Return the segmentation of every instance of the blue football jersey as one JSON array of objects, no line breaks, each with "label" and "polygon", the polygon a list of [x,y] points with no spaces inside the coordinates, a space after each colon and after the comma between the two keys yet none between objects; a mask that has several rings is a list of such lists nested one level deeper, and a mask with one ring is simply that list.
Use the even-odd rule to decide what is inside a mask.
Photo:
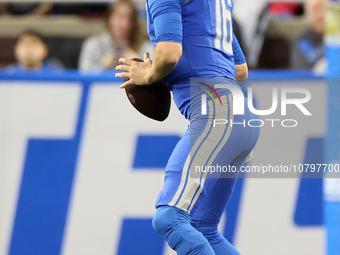
[{"label": "blue football jersey", "polygon": [[[239,46],[236,38],[233,33],[233,26],[232,13],[234,4],[233,0],[179,0],[182,26],[182,42],[183,52],[178,64],[171,74],[165,78],[170,87],[183,79],[192,77],[199,78],[222,77],[235,79],[235,66],[234,51],[235,47],[239,53]],[[151,42],[155,45],[160,41],[157,37],[155,30],[154,18],[152,14],[153,9],[158,8],[157,3],[162,4],[168,4],[170,1],[162,0],[147,0],[147,16],[148,32]],[[165,39],[163,35],[162,41],[170,41],[181,42],[176,38],[170,38],[175,33],[169,33],[169,37]],[[163,29],[171,29],[171,23]],[[169,5],[169,11],[173,6]],[[245,63],[245,60],[240,61]]]}]

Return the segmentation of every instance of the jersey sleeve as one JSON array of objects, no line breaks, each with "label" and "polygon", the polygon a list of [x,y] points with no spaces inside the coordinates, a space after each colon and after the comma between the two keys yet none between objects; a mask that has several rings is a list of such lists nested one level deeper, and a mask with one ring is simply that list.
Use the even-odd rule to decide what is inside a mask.
[{"label": "jersey sleeve", "polygon": [[246,60],[243,52],[235,35],[234,33],[233,35],[233,42],[232,46],[233,46],[234,57],[235,65],[238,65],[246,63]]},{"label": "jersey sleeve", "polygon": [[182,8],[180,0],[148,0],[148,7],[151,18],[153,22],[154,27],[154,31],[157,42],[167,41],[180,43],[182,44],[183,35],[182,22]]}]

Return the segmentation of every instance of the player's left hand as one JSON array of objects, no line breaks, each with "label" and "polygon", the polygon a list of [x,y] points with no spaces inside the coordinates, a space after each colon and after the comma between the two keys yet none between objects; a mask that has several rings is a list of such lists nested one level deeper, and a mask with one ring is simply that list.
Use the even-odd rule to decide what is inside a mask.
[{"label": "player's left hand", "polygon": [[115,69],[119,71],[126,71],[121,73],[116,73],[115,76],[121,78],[125,78],[130,79],[121,85],[120,84],[120,88],[124,88],[127,86],[132,84],[137,85],[149,85],[150,83],[149,79],[147,77],[148,72],[150,69],[152,64],[152,60],[150,59],[149,54],[147,51],[144,55],[144,62],[138,62],[130,59],[124,58],[120,58],[118,61],[126,65],[118,65]]}]

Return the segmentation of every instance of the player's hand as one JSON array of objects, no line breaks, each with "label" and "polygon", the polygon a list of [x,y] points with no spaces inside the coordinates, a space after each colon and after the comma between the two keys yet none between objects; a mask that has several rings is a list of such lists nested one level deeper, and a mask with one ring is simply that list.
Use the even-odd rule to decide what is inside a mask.
[{"label": "player's hand", "polygon": [[130,59],[124,58],[120,58],[118,61],[126,65],[118,65],[115,70],[122,71],[126,71],[121,73],[116,73],[115,77],[121,78],[125,78],[129,79],[129,80],[123,83],[120,87],[120,88],[124,88],[127,86],[132,84],[137,85],[149,85],[150,83],[150,79],[148,79],[148,71],[150,70],[152,63],[152,62],[147,51],[144,55],[144,62],[138,62]]}]

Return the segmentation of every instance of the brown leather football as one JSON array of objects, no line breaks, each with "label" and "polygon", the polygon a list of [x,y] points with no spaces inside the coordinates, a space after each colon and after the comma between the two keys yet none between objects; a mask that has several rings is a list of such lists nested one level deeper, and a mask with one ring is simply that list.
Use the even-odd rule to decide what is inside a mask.
[{"label": "brown leather football", "polygon": [[[126,94],[128,98],[131,103],[139,112],[148,117],[155,120],[160,121],[164,121],[168,117],[170,109],[171,103],[171,97],[170,92],[165,81],[162,79],[152,84],[143,86],[135,85],[129,85],[125,88]],[[131,59],[140,62],[144,62],[143,60],[138,58]],[[129,79],[125,79],[126,82]]]}]

